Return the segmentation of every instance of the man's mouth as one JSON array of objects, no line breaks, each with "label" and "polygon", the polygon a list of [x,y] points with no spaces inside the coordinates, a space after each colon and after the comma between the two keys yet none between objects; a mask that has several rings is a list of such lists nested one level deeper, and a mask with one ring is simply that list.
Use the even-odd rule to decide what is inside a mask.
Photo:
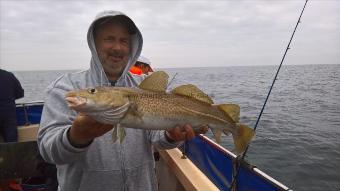
[{"label": "man's mouth", "polygon": [[109,55],[109,59],[113,61],[114,62],[118,62],[123,60],[123,56],[113,55]]}]

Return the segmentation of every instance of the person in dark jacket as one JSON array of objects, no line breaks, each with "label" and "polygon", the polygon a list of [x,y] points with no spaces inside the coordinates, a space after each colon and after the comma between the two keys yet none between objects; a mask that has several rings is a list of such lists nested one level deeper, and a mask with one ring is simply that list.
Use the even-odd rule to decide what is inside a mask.
[{"label": "person in dark jacket", "polygon": [[1,87],[0,94],[0,135],[1,133],[5,142],[16,142],[18,137],[17,133],[16,110],[15,100],[24,97],[24,91],[18,79],[14,75],[13,73],[0,69],[0,89]]}]

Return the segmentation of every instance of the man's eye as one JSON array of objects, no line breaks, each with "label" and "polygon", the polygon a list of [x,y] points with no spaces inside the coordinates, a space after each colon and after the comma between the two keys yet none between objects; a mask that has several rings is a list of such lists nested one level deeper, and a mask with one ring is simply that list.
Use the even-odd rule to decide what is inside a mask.
[{"label": "man's eye", "polygon": [[105,40],[103,41],[112,41],[116,39],[113,37],[107,37],[103,39]]},{"label": "man's eye", "polygon": [[129,42],[129,40],[128,39],[125,39],[121,40],[121,43],[124,44],[128,44]]},{"label": "man's eye", "polygon": [[93,94],[97,93],[97,90],[95,88],[92,88],[87,91],[91,94]]}]

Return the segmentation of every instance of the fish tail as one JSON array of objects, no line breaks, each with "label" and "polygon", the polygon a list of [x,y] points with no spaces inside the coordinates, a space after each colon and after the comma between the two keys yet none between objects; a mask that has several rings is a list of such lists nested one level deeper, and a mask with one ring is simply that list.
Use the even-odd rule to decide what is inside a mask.
[{"label": "fish tail", "polygon": [[237,127],[236,133],[233,133],[233,138],[235,146],[236,153],[239,154],[240,154],[245,151],[246,148],[252,139],[255,134],[255,131],[251,128],[246,125],[242,124],[238,124],[238,129]]}]

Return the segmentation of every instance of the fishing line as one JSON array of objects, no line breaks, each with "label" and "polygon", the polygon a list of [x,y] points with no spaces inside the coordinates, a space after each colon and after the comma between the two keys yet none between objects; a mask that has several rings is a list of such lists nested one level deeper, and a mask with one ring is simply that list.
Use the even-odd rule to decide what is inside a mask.
[{"label": "fishing line", "polygon": [[[306,0],[303,8],[301,12],[298,20],[295,27],[290,39],[283,56],[279,66],[277,70],[276,74],[273,80],[270,88],[264,103],[262,107],[261,111],[257,119],[256,123],[254,127],[254,131],[255,133],[258,124],[263,113],[265,107],[270,95],[279,72],[283,63],[287,53],[290,48],[290,45],[294,36],[299,23],[301,23],[301,18],[305,9],[308,0]],[[231,191],[235,185],[240,168],[240,165],[238,165],[236,173],[234,177],[233,178],[229,191]],[[250,144],[249,144],[242,155],[240,160],[244,160],[244,158],[250,146]]]},{"label": "fishing line", "polygon": [[176,77],[178,73],[175,73],[175,74],[170,81],[167,86],[167,89],[169,87]]}]

